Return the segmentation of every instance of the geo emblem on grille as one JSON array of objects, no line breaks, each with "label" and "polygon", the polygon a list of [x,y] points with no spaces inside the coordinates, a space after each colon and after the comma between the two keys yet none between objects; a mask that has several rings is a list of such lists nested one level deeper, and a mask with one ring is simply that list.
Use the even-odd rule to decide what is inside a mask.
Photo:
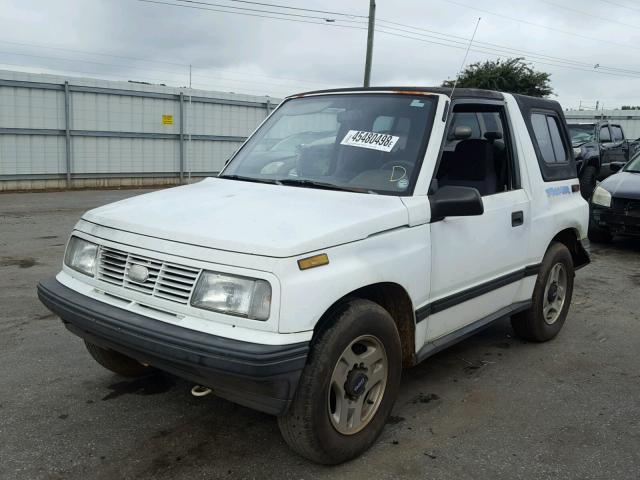
[{"label": "geo emblem on grille", "polygon": [[149,277],[149,271],[144,265],[132,265],[129,269],[127,273],[127,277],[131,280],[138,283],[142,283],[146,282]]}]

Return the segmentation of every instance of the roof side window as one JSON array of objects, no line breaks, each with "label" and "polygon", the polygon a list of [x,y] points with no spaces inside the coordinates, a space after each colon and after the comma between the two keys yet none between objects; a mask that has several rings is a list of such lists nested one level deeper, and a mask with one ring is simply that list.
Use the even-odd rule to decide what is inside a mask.
[{"label": "roof side window", "polygon": [[545,163],[549,164],[566,163],[569,158],[566,146],[562,140],[558,118],[556,115],[541,113],[532,113],[531,120],[535,136],[535,140],[541,155]]},{"label": "roof side window", "polygon": [[611,142],[611,135],[608,126],[604,126],[600,128],[600,142]]},{"label": "roof side window", "polygon": [[614,142],[618,142],[623,140],[624,138],[623,134],[622,129],[620,126],[616,125],[611,125],[611,129],[613,140]]}]

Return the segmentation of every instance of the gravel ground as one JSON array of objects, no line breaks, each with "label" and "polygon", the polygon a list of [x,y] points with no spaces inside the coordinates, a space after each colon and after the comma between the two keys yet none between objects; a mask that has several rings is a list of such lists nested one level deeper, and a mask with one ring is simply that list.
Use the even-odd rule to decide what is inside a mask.
[{"label": "gravel ground", "polygon": [[502,322],[406,371],[392,419],[377,444],[362,457],[344,465],[332,468],[313,465],[290,452],[280,437],[275,419],[212,396],[199,399],[191,397],[189,383],[163,374],[129,381],[100,368],[85,352],[83,344],[37,301],[35,289],[39,279],[54,275],[59,268],[68,233],[83,210],[143,192],[144,191],[88,191],[0,195],[0,479],[86,479],[313,478],[528,479],[640,479],[640,255],[640,240],[618,240],[611,246],[591,248],[593,264],[577,273],[573,304],[565,327],[556,340],[539,346],[514,339],[508,321]]}]

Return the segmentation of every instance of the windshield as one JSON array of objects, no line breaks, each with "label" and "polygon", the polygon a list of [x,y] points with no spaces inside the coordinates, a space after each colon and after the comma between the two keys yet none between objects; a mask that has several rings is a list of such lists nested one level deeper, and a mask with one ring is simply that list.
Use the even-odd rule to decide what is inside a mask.
[{"label": "windshield", "polygon": [[396,94],[336,94],[290,99],[274,112],[239,151],[220,177],[323,188],[332,187],[363,192],[400,195],[409,194],[418,172],[427,137],[431,131],[437,100],[435,96]]},{"label": "windshield", "polygon": [[569,124],[568,126],[571,138],[572,144],[579,144],[594,141],[595,129],[594,124]]},{"label": "windshield", "polygon": [[633,156],[633,157],[627,164],[624,169],[624,171],[629,172],[636,173],[640,173],[640,151]]}]

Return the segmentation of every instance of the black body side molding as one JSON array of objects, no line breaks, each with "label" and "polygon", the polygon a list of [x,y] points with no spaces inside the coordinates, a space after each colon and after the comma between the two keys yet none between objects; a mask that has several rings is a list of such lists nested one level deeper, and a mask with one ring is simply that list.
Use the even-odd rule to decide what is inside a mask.
[{"label": "black body side molding", "polygon": [[420,308],[415,313],[416,319],[416,323],[423,321],[429,316],[447,309],[515,282],[521,280],[526,277],[538,274],[541,264],[537,264],[528,266],[522,269],[505,275],[455,294],[439,299]]}]

